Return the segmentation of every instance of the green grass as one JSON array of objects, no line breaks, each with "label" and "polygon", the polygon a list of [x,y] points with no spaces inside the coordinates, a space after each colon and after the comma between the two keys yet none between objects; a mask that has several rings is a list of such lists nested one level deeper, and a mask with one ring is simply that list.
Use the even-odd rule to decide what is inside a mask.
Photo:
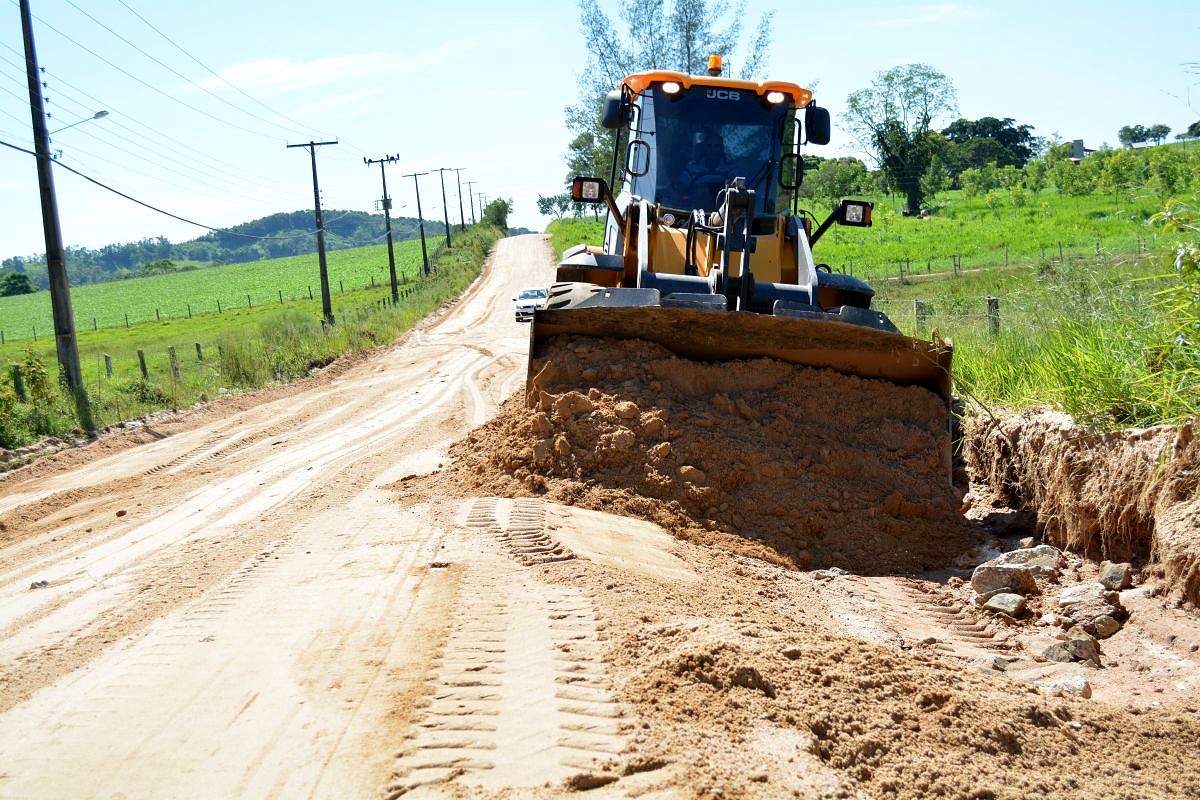
[{"label": "green grass", "polygon": [[[320,302],[318,256],[311,254],[74,287],[71,292],[75,324],[79,331],[112,328],[129,324],[166,319],[183,319],[220,310],[280,305],[280,293],[285,302],[313,297]],[[332,251],[327,254],[327,269],[333,297],[372,285],[383,286],[390,283],[386,244],[353,249]],[[0,298],[0,328],[7,342],[49,337],[53,329],[49,291]],[[397,273],[412,281],[420,273],[422,263],[420,241],[406,241],[395,244]]]},{"label": "green grass", "polygon": [[[84,330],[77,335],[81,364],[97,423],[102,426],[160,409],[184,407],[206,397],[293,380],[347,352],[361,351],[395,339],[426,315],[460,293],[476,277],[491,246],[503,233],[482,223],[455,237],[453,249],[439,254],[431,277],[414,279],[400,287],[401,301],[392,306],[389,286],[334,293],[333,303],[336,325],[327,329],[322,326],[320,300],[303,299],[207,314],[96,331]],[[68,398],[59,390],[45,403],[13,403],[10,364],[22,363],[30,356],[54,370],[56,358],[52,336],[0,346],[0,447],[14,447],[43,435],[64,433],[76,425]],[[352,262],[370,255],[347,250],[336,254]],[[144,351],[149,378],[142,378],[137,351]],[[174,375],[168,349],[174,348],[180,374]],[[106,374],[104,355],[111,357],[113,375]],[[146,279],[122,282],[127,287]],[[197,357],[197,342],[204,360]]]},{"label": "green grass", "polygon": [[547,232],[550,236],[551,246],[557,257],[561,258],[563,252],[570,247],[580,243],[599,245],[603,242],[604,221],[600,220],[563,218],[550,223],[547,228]]}]

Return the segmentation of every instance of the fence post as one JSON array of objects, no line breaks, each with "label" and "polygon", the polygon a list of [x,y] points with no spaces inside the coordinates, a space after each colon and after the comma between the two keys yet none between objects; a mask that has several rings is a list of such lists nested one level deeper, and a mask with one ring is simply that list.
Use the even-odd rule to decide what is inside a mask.
[{"label": "fence post", "polygon": [[999,333],[1000,321],[999,298],[990,296],[986,298],[987,315],[990,334],[994,336]]},{"label": "fence post", "polygon": [[280,304],[283,304],[283,299],[282,290],[278,290]]},{"label": "fence post", "polygon": [[2,330],[0,330],[0,345],[4,344],[5,342],[4,334]]},{"label": "fence post", "polygon": [[310,285],[308,288],[308,296],[310,301],[314,299],[313,295],[312,288]]},{"label": "fence post", "polygon": [[1059,260],[1060,264],[1063,263],[1064,258],[1063,253],[1063,246],[1061,241],[1058,242]]},{"label": "fence post", "polygon": [[192,317],[192,309],[190,303],[187,303],[187,310],[188,318],[191,319]]},{"label": "fence post", "polygon": [[127,311],[124,315],[125,319],[125,326],[128,330],[129,326],[130,328],[128,315]]},{"label": "fence post", "polygon": [[919,335],[924,333],[930,310],[930,306],[922,300],[914,300],[914,310],[916,331]]},{"label": "fence post", "polygon": [[110,379],[112,378],[113,371],[112,366],[112,359],[110,354],[105,353],[103,357],[104,359],[106,373],[106,377]]},{"label": "fence post", "polygon": [[339,280],[339,285],[340,293],[344,294],[344,281],[340,279]]},{"label": "fence post", "polygon": [[34,341],[37,341],[36,325],[35,324],[31,324],[32,330],[32,337]]},{"label": "fence post", "polygon": [[1008,243],[1005,243],[1004,246],[1005,262],[1005,266],[1008,267],[1009,265],[1009,247]]},{"label": "fence post", "polygon": [[140,369],[143,379],[148,379],[148,371],[144,351],[140,349],[136,351],[139,362]]},{"label": "fence post", "polygon": [[12,364],[12,373],[14,392],[19,402],[27,402],[27,397],[20,365]]},{"label": "fence post", "polygon": [[193,344],[195,345],[196,357],[198,362],[203,362],[204,359],[201,344],[202,343],[196,342]]},{"label": "fence post", "polygon": [[174,346],[168,346],[168,352],[173,378],[177,383],[180,379],[179,365]]},{"label": "fence post", "polygon": [[96,331],[98,330],[97,320],[94,316],[93,321],[93,330]]},{"label": "fence post", "polygon": [[223,313],[221,303],[218,297],[217,302],[218,314]]},{"label": "fence post", "polygon": [[247,294],[247,306],[248,308],[252,308],[252,303],[250,294]]}]

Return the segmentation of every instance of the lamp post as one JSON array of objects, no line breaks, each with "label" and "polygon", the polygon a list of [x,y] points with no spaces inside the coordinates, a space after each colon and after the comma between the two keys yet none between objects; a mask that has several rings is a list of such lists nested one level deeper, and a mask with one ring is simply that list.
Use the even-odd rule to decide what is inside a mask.
[{"label": "lamp post", "polygon": [[48,135],[53,135],[65,130],[95,119],[99,119],[105,117],[110,113],[106,110],[101,110],[96,112],[93,116],[85,118],[53,131],[48,132]]}]

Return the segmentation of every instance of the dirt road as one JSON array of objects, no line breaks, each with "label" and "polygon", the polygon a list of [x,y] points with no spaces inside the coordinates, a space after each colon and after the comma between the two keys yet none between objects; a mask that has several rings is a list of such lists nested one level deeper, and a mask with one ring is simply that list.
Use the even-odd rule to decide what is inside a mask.
[{"label": "dirt road", "polygon": [[552,279],[544,238],[526,235],[501,242],[484,275],[461,301],[397,345],[300,385],[166,419],[0,478],[0,797],[555,797],[583,791],[602,797],[956,796],[1194,796],[1200,765],[1200,658],[1186,646],[1200,635],[1193,614],[1163,609],[1135,589],[1126,600],[1136,616],[1111,646],[1123,663],[1090,672],[1092,701],[1052,695],[1034,687],[1069,668],[1020,658],[1017,633],[978,617],[937,576],[857,575],[837,570],[803,572],[678,538],[649,522],[529,496],[470,496],[439,484],[452,445],[493,414],[523,384],[528,327],[511,319],[514,290]]}]

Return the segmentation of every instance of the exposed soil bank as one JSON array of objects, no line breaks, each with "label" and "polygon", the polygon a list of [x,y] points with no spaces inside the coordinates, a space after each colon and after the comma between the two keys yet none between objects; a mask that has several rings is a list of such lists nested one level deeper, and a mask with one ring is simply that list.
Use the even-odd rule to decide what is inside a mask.
[{"label": "exposed soil bank", "polygon": [[1100,558],[1143,561],[1162,574],[1165,587],[1192,603],[1200,604],[1200,445],[1195,438],[1195,423],[1104,433],[1090,433],[1080,429],[1068,415],[1050,411],[1031,411],[997,421],[975,418],[966,436],[966,457],[973,479],[1008,506],[1034,511],[1046,536],[1057,544]]}]

